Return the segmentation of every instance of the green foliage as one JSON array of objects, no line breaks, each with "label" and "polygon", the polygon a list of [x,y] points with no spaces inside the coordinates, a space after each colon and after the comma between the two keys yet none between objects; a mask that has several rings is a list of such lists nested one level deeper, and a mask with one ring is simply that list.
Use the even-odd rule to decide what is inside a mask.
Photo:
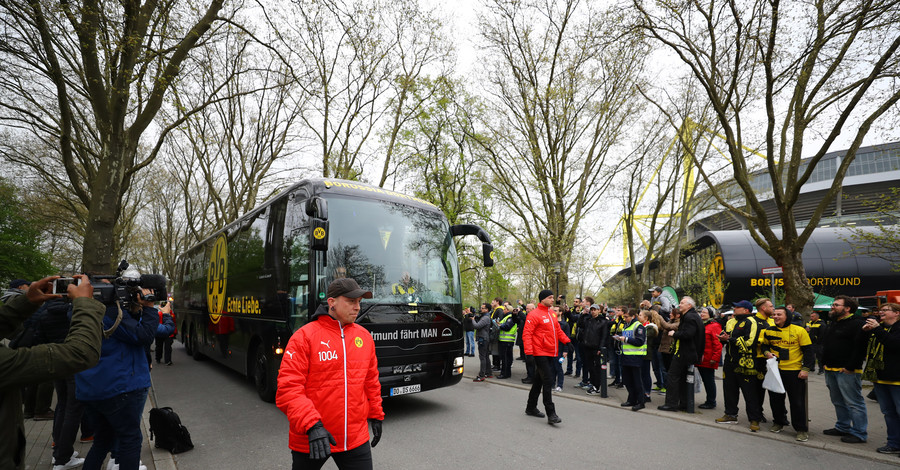
[{"label": "green foliage", "polygon": [[44,277],[53,271],[48,256],[40,250],[41,233],[24,213],[21,198],[16,188],[5,179],[0,178],[0,280],[4,285],[12,279],[22,278],[31,281]]},{"label": "green foliage", "polygon": [[900,234],[897,230],[897,224],[900,219],[900,188],[895,187],[888,193],[881,194],[873,199],[862,200],[862,204],[870,209],[875,215],[869,218],[876,228],[862,227],[855,229],[849,241],[855,245],[854,254],[864,254],[884,259],[891,262],[893,271],[900,271]]}]

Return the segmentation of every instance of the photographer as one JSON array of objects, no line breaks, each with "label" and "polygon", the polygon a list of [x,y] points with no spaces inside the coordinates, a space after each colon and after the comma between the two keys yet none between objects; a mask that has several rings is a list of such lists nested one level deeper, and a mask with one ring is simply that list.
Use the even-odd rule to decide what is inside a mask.
[{"label": "photographer", "polygon": [[[0,345],[0,468],[24,468],[25,438],[20,388],[26,384],[61,378],[92,366],[97,363],[100,351],[103,304],[93,299],[93,289],[86,276],[75,276],[81,279],[81,285],[70,285],[66,291],[73,304],[73,314],[69,331],[63,344],[46,344],[13,350]],[[8,336],[45,301],[63,296],[50,293],[51,282],[59,277],[52,276],[31,284],[25,295],[10,300],[8,304],[0,307],[0,336]]]},{"label": "photographer", "polygon": [[95,427],[95,439],[84,463],[84,469],[98,470],[109,452],[114,451],[113,457],[122,470],[136,470],[140,462],[140,454],[143,437],[141,431],[141,418],[150,385],[150,374],[146,350],[156,337],[159,318],[157,310],[152,306],[155,300],[154,294],[164,299],[165,292],[132,286],[127,288],[128,296],[127,301],[116,300],[107,306],[103,320],[104,336],[99,364],[93,368],[76,375],[76,398],[84,404],[85,410]]}]

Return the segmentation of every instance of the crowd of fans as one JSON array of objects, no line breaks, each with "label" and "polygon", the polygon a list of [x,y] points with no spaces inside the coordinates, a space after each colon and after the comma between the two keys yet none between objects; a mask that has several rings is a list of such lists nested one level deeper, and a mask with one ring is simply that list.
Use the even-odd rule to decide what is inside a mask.
[{"label": "crowd of fans", "polygon": [[[900,315],[900,304],[884,303],[874,311],[859,312],[856,300],[843,294],[836,297],[827,316],[814,311],[806,323],[792,305],[775,306],[769,298],[734,302],[730,311],[720,312],[712,307],[698,307],[692,297],[683,297],[676,306],[655,286],[648,300],[642,300],[637,308],[596,303],[592,297],[576,298],[571,308],[564,300],[551,308],[570,342],[559,346],[559,358],[553,390],[561,392],[566,375],[580,380],[574,385],[590,395],[606,396],[607,387],[627,388],[627,400],[621,404],[635,411],[645,408],[653,392],[666,397],[658,409],[665,411],[693,411],[694,385],[706,393],[698,409],[715,409],[724,403],[724,414],[714,421],[723,424],[739,423],[739,399],[743,397],[749,430],[758,432],[762,423],[769,423],[763,410],[767,396],[771,413],[770,432],[779,433],[791,426],[798,442],[808,441],[807,384],[809,374],[824,375],[836,416],[835,425],[822,433],[850,444],[867,442],[867,416],[861,381],[875,384],[868,398],[877,401],[887,426],[887,442],[876,451],[888,454],[900,454],[900,327],[892,328]],[[526,356],[520,336],[528,314],[536,307],[533,303],[513,305],[499,297],[476,308],[465,308],[466,354],[474,358],[476,349],[482,358],[476,383],[490,378],[509,379],[515,344],[519,347],[517,360],[525,360],[526,376],[520,380],[528,385],[535,380],[534,363]],[[722,368],[722,390],[717,390],[716,371]]]}]

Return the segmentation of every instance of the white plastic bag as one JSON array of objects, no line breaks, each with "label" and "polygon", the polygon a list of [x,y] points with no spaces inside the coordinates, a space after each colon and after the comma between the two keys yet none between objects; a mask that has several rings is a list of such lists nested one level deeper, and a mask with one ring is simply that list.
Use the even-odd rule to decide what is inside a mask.
[{"label": "white plastic bag", "polygon": [[778,363],[777,358],[773,357],[766,360],[767,370],[762,387],[775,393],[784,394],[785,391],[778,367]]}]

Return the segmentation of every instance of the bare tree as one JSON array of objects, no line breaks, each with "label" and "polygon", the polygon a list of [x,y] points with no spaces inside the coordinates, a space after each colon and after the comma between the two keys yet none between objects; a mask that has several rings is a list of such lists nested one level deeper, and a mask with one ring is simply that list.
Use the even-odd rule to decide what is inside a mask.
[{"label": "bare tree", "polygon": [[[678,3],[634,0],[639,29],[675,53],[706,94],[726,141],[736,185],[743,197],[737,202],[716,190],[717,201],[746,219],[753,238],[783,268],[787,300],[808,312],[812,304],[812,289],[807,280],[802,261],[803,248],[829,204],[839,192],[844,177],[867,133],[900,100],[900,87],[897,83],[900,36],[900,2],[865,0],[834,2],[822,0],[807,2],[756,1],[686,2]],[[793,212],[802,190],[840,133],[853,128],[853,140],[837,168],[833,185],[815,209],[809,221],[799,228]],[[765,185],[776,206],[781,235],[776,234],[751,178],[752,165],[744,151],[745,141],[759,139],[766,158]],[[821,142],[810,151],[803,146],[813,139]],[[759,111],[764,109],[764,118],[753,121]],[[701,176],[710,181],[700,166]]]},{"label": "bare tree", "polygon": [[[116,225],[122,215],[123,199],[136,172],[148,165],[155,157],[167,133],[180,123],[172,123],[157,130],[151,126],[193,48],[212,35],[211,28],[220,23],[224,0],[189,2],[123,0],[119,2],[99,2],[92,0],[58,2],[1,0],[0,8],[3,36],[0,45],[0,59],[5,70],[0,76],[0,121],[20,135],[35,137],[54,149],[54,159],[67,176],[67,185],[87,209],[86,229],[89,234],[83,245],[85,270],[110,271],[115,252]],[[20,163],[37,168],[43,162],[30,160],[7,143],[6,153]],[[138,151],[143,139],[156,139],[145,154]]]},{"label": "bare tree", "polygon": [[[174,94],[176,105],[171,119],[183,122],[172,134],[169,144],[164,148],[165,162],[174,178],[172,182],[179,188],[191,239],[196,242],[246,213],[286,183],[279,178],[280,173],[292,174],[289,165],[280,163],[298,155],[302,149],[297,127],[305,96],[300,92],[282,60],[241,31],[230,29],[222,32],[222,41],[197,51],[198,60],[203,65],[190,73],[192,87],[178,88]],[[191,115],[180,115],[179,110],[197,108],[202,100],[217,92],[227,97],[213,102]],[[217,77],[223,74],[234,77],[220,91]]]},{"label": "bare tree", "polygon": [[507,232],[545,267],[557,262],[562,263],[561,292],[566,292],[568,267],[583,218],[599,201],[613,172],[607,171],[608,159],[639,109],[636,91],[646,48],[632,36],[621,35],[616,30],[617,16],[597,9],[596,2],[575,0],[557,2],[492,0],[480,20],[481,33],[486,45],[487,88],[489,108],[479,142],[486,153],[494,190],[491,196],[499,199],[516,223],[508,223],[501,214],[493,214],[492,219],[499,229]]}]

